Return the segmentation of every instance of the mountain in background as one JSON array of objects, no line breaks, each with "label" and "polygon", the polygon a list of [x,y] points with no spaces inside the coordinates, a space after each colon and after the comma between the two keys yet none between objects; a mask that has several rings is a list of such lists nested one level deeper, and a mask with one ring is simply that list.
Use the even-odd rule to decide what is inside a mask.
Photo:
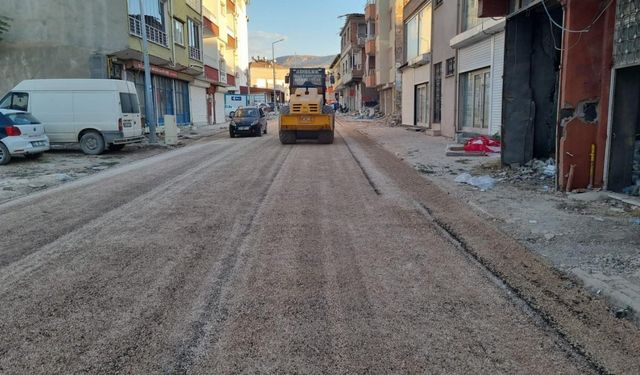
[{"label": "mountain in background", "polygon": [[333,61],[337,55],[320,56],[302,55],[290,55],[288,56],[283,56],[276,58],[276,62],[281,65],[289,67],[297,68],[310,67],[321,67],[328,68]]}]

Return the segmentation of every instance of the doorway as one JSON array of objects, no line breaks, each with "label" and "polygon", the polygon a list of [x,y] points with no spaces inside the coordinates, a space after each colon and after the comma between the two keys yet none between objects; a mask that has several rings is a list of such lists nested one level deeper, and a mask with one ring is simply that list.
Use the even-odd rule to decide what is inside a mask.
[{"label": "doorway", "polygon": [[609,190],[631,194],[639,195],[640,175],[640,65],[616,70],[615,77],[615,85],[613,99],[608,178],[607,185]]},{"label": "doorway", "polygon": [[415,125],[418,126],[429,127],[428,94],[428,84],[424,83],[416,86],[415,91]]}]

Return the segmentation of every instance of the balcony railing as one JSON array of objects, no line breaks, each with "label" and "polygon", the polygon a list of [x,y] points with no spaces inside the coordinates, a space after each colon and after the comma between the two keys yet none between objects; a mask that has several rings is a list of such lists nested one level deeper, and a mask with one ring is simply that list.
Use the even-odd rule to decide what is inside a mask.
[{"label": "balcony railing", "polygon": [[[147,39],[151,42],[167,47],[168,46],[167,39],[167,35],[165,32],[147,24],[146,27],[146,31]],[[129,29],[131,34],[142,38],[142,25],[140,19],[134,16],[130,15],[129,18]]]},{"label": "balcony railing", "polygon": [[376,42],[375,37],[373,38],[367,38],[366,42],[365,43],[365,53],[370,56],[375,56],[376,52]]},{"label": "balcony railing", "polygon": [[189,47],[189,56],[190,58],[195,60],[202,61],[202,52],[200,49],[193,47]]}]

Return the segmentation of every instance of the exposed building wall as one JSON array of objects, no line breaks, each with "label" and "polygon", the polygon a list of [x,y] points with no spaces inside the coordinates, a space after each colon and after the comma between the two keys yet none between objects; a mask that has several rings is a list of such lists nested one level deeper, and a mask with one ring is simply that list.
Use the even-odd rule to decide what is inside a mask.
[{"label": "exposed building wall", "polygon": [[236,28],[237,32],[237,55],[238,57],[236,70],[238,74],[237,83],[237,87],[244,87],[248,86],[249,54],[248,24],[247,7],[247,0],[238,0],[236,4],[238,13],[236,18],[237,26]]},{"label": "exposed building wall", "polygon": [[38,78],[107,78],[107,54],[126,48],[128,39],[127,12],[127,0],[94,0],[89,2],[80,0],[2,0],[2,8],[11,10],[12,25],[0,44],[0,95],[9,90],[22,80]]},{"label": "exposed building wall", "polygon": [[[560,147],[559,151],[560,187],[565,187],[570,165],[576,165],[572,188],[583,188],[589,186],[591,144],[595,144],[596,152],[595,174],[593,178],[593,187],[603,187],[604,167],[608,121],[609,98],[611,74],[611,68],[613,64],[613,38],[615,22],[615,6],[610,6],[599,20],[593,24],[588,32],[579,34],[573,33],[564,33],[563,46],[576,46],[565,49],[562,62],[561,96],[560,100],[561,110]],[[566,28],[579,29],[591,24],[595,17],[601,10],[602,1],[597,0],[568,0],[565,13]]]}]

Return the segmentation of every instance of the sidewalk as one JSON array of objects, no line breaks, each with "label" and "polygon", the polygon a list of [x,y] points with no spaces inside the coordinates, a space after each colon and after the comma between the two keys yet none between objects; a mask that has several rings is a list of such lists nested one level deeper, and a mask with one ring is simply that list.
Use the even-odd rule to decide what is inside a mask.
[{"label": "sidewalk", "polygon": [[[467,204],[470,209],[519,241],[529,249],[544,257],[557,268],[573,275],[597,295],[605,295],[615,307],[615,313],[621,317],[627,317],[640,323],[640,225],[636,224],[640,217],[640,208],[609,198],[608,193],[589,193],[568,195],[554,191],[553,178],[538,175],[501,170],[499,155],[484,157],[445,157],[446,147],[454,141],[441,137],[431,137],[422,132],[402,127],[388,127],[383,119],[371,120],[358,120],[348,116],[339,116],[340,121],[345,125],[356,129],[371,138],[398,157],[411,165],[425,177]],[[474,176],[488,175],[496,179],[496,185],[486,191],[467,185],[456,183],[455,178],[463,173],[468,173]]]}]

